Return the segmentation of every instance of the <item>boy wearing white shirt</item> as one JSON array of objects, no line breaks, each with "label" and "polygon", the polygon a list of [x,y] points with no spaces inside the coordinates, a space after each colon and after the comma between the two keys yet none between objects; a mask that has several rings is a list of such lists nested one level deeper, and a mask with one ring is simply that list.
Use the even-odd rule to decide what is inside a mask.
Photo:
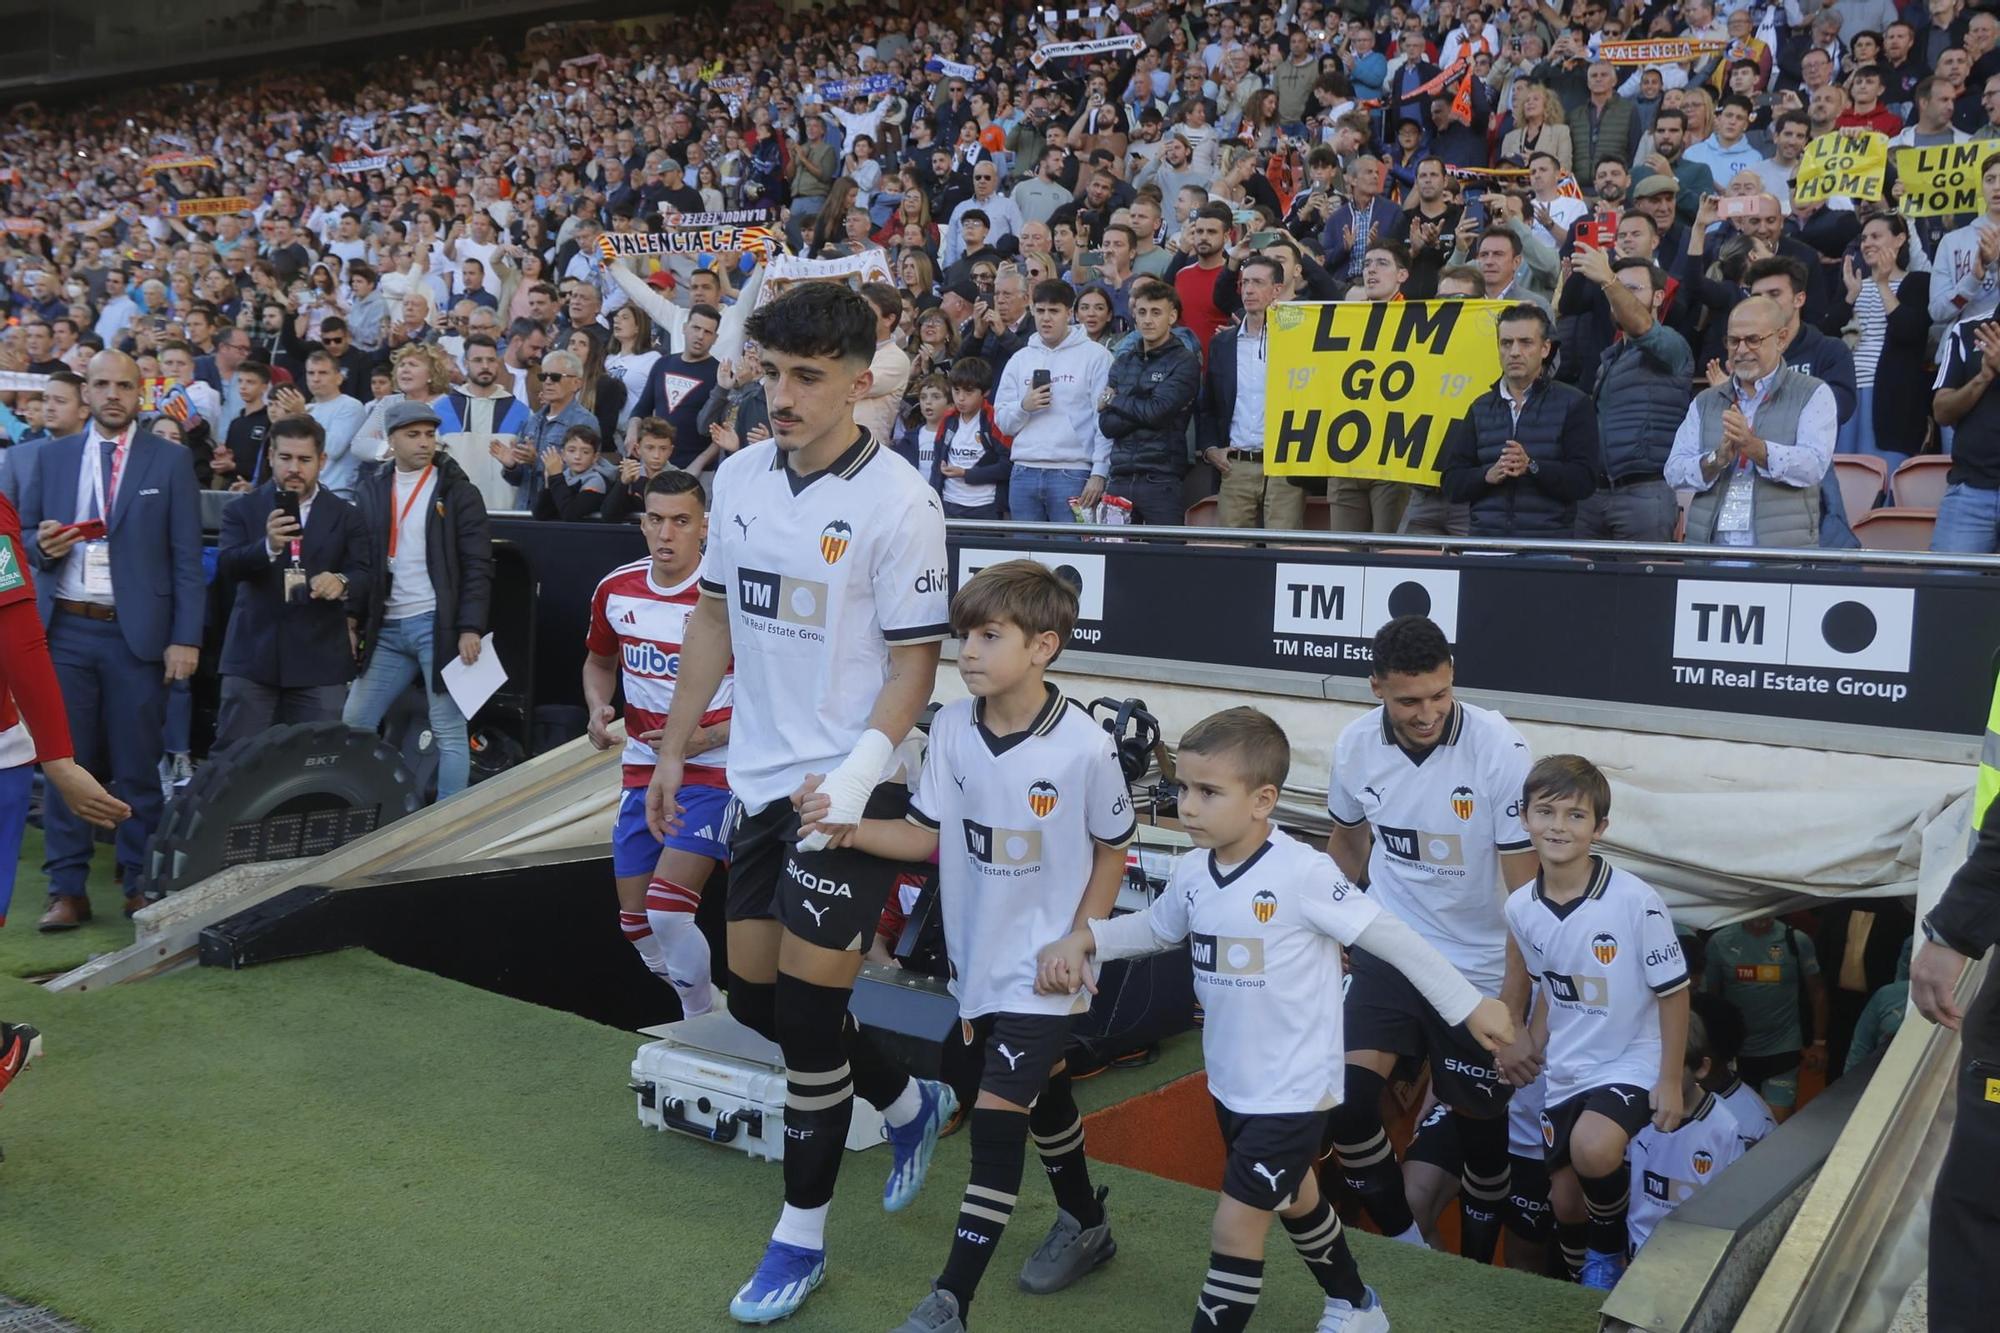
[{"label": "boy wearing white shirt", "polygon": [[1698,1014],[1689,1019],[1682,1092],[1689,1110],[1685,1120],[1669,1132],[1648,1123],[1630,1144],[1630,1207],[1628,1213],[1629,1252],[1635,1256],[1667,1215],[1748,1151],[1740,1124],[1719,1095],[1704,1089],[1702,1081],[1710,1077],[1714,1063],[1706,1028]]},{"label": "boy wearing white shirt", "polygon": [[1343,946],[1359,945],[1405,977],[1449,1022],[1462,1022],[1489,1051],[1514,1040],[1513,1024],[1501,1002],[1483,996],[1416,932],[1351,885],[1331,859],[1272,827],[1272,814],[1290,769],[1290,744],[1274,721],[1254,709],[1238,707],[1210,716],[1183,735],[1178,751],[1179,818],[1198,851],[1181,857],[1166,888],[1147,912],[1091,922],[1041,951],[1041,985],[1056,993],[1094,987],[1090,963],[1160,952],[1188,940],[1197,993],[1204,1007],[1203,1055],[1227,1156],[1207,1273],[1197,1299],[1196,1328],[1232,1333],[1247,1327],[1262,1288],[1266,1234],[1274,1211],[1327,1296],[1319,1333],[1384,1333],[1390,1326],[1376,1293],[1362,1283],[1339,1222],[1313,1174],[1329,1111],[1343,1096],[1345,1059],[1340,1002]]},{"label": "boy wearing white shirt", "polygon": [[1629,1197],[1625,1162],[1628,1143],[1649,1123],[1670,1134],[1684,1116],[1683,1065],[1689,1018],[1688,970],[1670,918],[1656,892],[1638,877],[1613,867],[1590,849],[1605,830],[1611,791],[1601,771],[1580,756],[1558,754],[1538,761],[1523,784],[1523,822],[1539,856],[1541,871],[1532,887],[1512,894],[1505,905],[1508,924],[1542,992],[1531,1023],[1536,1049],[1544,1054],[1547,1104],[1541,1120],[1559,1243],[1584,1286],[1607,1291],[1616,1283],[1624,1255]]},{"label": "boy wearing white shirt", "polygon": [[[961,645],[956,664],[972,698],[947,704],[933,721],[922,775],[905,821],[867,820],[837,842],[888,860],[917,864],[936,856],[953,995],[965,1026],[986,1052],[978,1099],[970,1114],[971,1170],[944,1271],[897,1333],[962,1333],[973,1294],[1014,1210],[1031,1132],[1060,1205],[1056,1226],[1030,1258],[1020,1280],[1025,1289],[1044,1295],[1067,1287],[1115,1255],[1100,1192],[1093,1192],[1084,1159],[1082,1126],[1063,1059],[1073,1015],[1088,1006],[1084,995],[1037,990],[1037,945],[1110,911],[1124,873],[1124,849],[1136,827],[1128,787],[1109,735],[1044,679],[1046,671],[1069,637],[1079,610],[1076,591],[1050,568],[1027,559],[982,568],[953,598],[950,620]],[[811,831],[829,805],[810,779],[801,808],[802,830]]]}]

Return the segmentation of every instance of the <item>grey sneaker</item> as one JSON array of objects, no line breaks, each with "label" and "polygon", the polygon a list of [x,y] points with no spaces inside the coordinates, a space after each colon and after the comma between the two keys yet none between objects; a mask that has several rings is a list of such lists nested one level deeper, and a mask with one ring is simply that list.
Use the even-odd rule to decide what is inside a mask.
[{"label": "grey sneaker", "polygon": [[[1019,1282],[1022,1289],[1034,1294],[1052,1294],[1066,1288],[1107,1262],[1115,1255],[1117,1247],[1109,1229],[1108,1211],[1098,1225],[1085,1230],[1075,1217],[1059,1209],[1056,1222],[1024,1266]],[[1096,1197],[1101,1210],[1109,1187],[1099,1187]]]},{"label": "grey sneaker", "polygon": [[965,1326],[961,1320],[957,1298],[949,1292],[935,1288],[914,1309],[906,1320],[894,1329],[890,1333],[966,1333]]}]

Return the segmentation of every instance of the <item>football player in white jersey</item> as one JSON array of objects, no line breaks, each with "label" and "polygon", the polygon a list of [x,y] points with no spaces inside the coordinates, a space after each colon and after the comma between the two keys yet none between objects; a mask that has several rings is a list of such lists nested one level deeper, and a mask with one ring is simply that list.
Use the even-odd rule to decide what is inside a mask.
[{"label": "football player in white jersey", "polygon": [[[1031,1132],[1058,1202],[1058,1221],[1021,1272],[1021,1286],[1040,1295],[1063,1289],[1111,1258],[1117,1249],[1085,1161],[1082,1125],[1064,1060],[1072,1015],[1087,1007],[1087,997],[1037,992],[1038,946],[1110,912],[1124,874],[1125,850],[1136,824],[1126,780],[1108,733],[1045,680],[1046,669],[1069,639],[1078,612],[1077,592],[1054,571],[1032,560],[1013,560],[982,568],[952,599],[952,628],[962,641],[956,664],[972,698],[945,705],[932,721],[923,773],[905,822],[863,820],[846,844],[888,859],[914,863],[936,858],[953,997],[984,1058],[979,1094],[970,1117],[971,1171],[943,1272],[897,1333],[962,1333],[974,1293],[1015,1207]],[[814,828],[827,803],[809,779],[801,804],[802,828]]]},{"label": "football player in white jersey", "polygon": [[1534,878],[1535,856],[1518,819],[1521,782],[1532,760],[1525,741],[1502,716],[1455,700],[1450,646],[1440,628],[1425,617],[1407,614],[1387,622],[1374,637],[1371,687],[1383,705],[1351,723],[1336,742],[1327,806],[1335,825],[1326,849],[1346,876],[1445,955],[1484,994],[1500,998],[1514,1018],[1520,1037],[1493,1060],[1465,1030],[1443,1018],[1396,973],[1363,951],[1352,954],[1345,1015],[1348,1038],[1346,1095],[1329,1122],[1329,1139],[1349,1187],[1358,1194],[1383,1235],[1421,1245],[1381,1114],[1382,1095],[1393,1072],[1428,1059],[1433,1089],[1458,1119],[1463,1217],[1460,1253],[1484,1263],[1492,1260],[1511,1187],[1505,1107],[1513,1088],[1532,1081],[1540,1069],[1526,1037],[1530,982],[1505,928],[1503,905],[1509,892]]},{"label": "football player in white jersey", "polygon": [[702,601],[689,618],[676,688],[647,797],[647,826],[660,838],[683,825],[679,794],[695,737],[732,659],[735,684],[727,778],[745,812],[731,837],[727,925],[729,1013],[780,1046],[787,1073],[783,1211],[759,1267],[729,1305],[739,1322],[764,1324],[795,1313],[825,1276],[825,1224],[857,1092],[883,1111],[894,1154],[883,1206],[892,1211],[908,1206],[929,1167],[939,1127],[957,1107],[949,1087],[908,1077],[861,1033],[848,1012],[854,979],[900,867],[851,849],[830,849],[828,830],[801,838],[791,798],[809,773],[823,773],[831,832],[870,817],[900,819],[908,807],[908,790],[888,781],[897,747],[929,701],[948,617],[944,519],[936,494],[910,465],[853,421],[853,406],[870,388],[877,322],[873,306],[843,285],[802,283],[751,315],[747,329],[759,348],[772,436],[726,458],[713,477],[711,534],[700,577]]},{"label": "football player in white jersey", "polygon": [[646,823],[645,796],[654,764],[653,739],[664,724],[676,681],[686,619],[701,599],[695,582],[707,533],[705,499],[697,478],[681,470],[664,470],[648,482],[640,523],[650,558],[620,567],[601,581],[592,599],[582,680],[591,744],[602,751],[614,742],[607,728],[617,716],[611,700],[622,676],[626,721],[622,798],[613,833],[613,863],[621,930],[650,970],[676,988],[686,1018],[698,1017],[713,1007],[709,947],[694,920],[703,888],[716,862],[725,862],[732,801],[725,777],[730,710],[726,678],[689,747],[695,761],[685,768],[678,800],[684,814],[683,827],[663,840],[653,837]]},{"label": "football player in white jersey", "polygon": [[1679,1126],[1668,1133],[1651,1124],[1642,1127],[1631,1143],[1629,1185],[1631,1200],[1627,1220],[1630,1254],[1636,1255],[1662,1219],[1695,1191],[1712,1183],[1723,1169],[1739,1159],[1747,1149],[1740,1124],[1719,1096],[1703,1086],[1715,1063],[1701,1015],[1689,1017],[1683,1090],[1689,1111]]},{"label": "football player in white jersey", "polygon": [[1508,899],[1508,923],[1540,985],[1533,1023],[1537,1049],[1543,1051],[1548,1103],[1541,1120],[1559,1245],[1584,1286],[1607,1291],[1615,1284],[1624,1260],[1629,1199],[1626,1151],[1633,1136],[1650,1123],[1663,1132],[1673,1132],[1684,1114],[1683,1073],[1690,993],[1686,962],[1665,905],[1649,885],[1591,852],[1607,823],[1611,790],[1601,771],[1580,756],[1558,755],[1538,761],[1523,784],[1524,820],[1543,867],[1532,888]]},{"label": "football player in white jersey", "polygon": [[[1544,1085],[1539,1079],[1515,1091],[1508,1108],[1510,1193],[1503,1222],[1506,1238],[1502,1256],[1510,1269],[1551,1277],[1554,1231],[1540,1118],[1544,1107]],[[1457,1140],[1458,1119],[1446,1104],[1434,1100],[1417,1126],[1404,1155],[1402,1169],[1408,1202],[1427,1244],[1435,1247],[1437,1220],[1459,1192],[1462,1157]]]},{"label": "football player in white jersey", "polygon": [[1247,1327],[1262,1288],[1266,1234],[1274,1211],[1327,1296],[1319,1333],[1377,1333],[1390,1327],[1378,1296],[1362,1283],[1341,1227],[1313,1172],[1329,1109],[1337,1105],[1345,1083],[1340,995],[1342,945],[1367,949],[1454,1023],[1464,1023],[1484,1051],[1516,1039],[1503,1005],[1480,993],[1416,932],[1348,882],[1329,859],[1272,826],[1272,814],[1290,769],[1290,744],[1273,720],[1251,708],[1232,708],[1202,721],[1183,736],[1178,747],[1179,818],[1196,849],[1179,859],[1167,887],[1147,912],[1096,920],[1047,947],[1042,954],[1042,985],[1065,994],[1090,983],[1089,963],[1160,952],[1188,940],[1197,994],[1204,1005],[1203,1056],[1227,1155],[1207,1274],[1198,1294],[1193,1328],[1227,1333]]}]

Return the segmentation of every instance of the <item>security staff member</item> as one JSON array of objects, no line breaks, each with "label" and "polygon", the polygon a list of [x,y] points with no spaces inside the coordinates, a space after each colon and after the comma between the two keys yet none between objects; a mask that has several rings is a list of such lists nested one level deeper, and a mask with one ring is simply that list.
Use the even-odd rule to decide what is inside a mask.
[{"label": "security staff member", "polygon": [[[1964,969],[2000,938],[2000,804],[2000,770],[1989,759],[1981,761],[1972,820],[1978,832],[1974,848],[1922,925],[1925,941],[1913,959],[1910,974],[1911,997],[1924,1017],[1963,1034],[1955,1126],[1934,1187],[1930,1232],[1929,1300],[1931,1333],[1965,1333],[1991,1327],[1992,1312],[2000,1303],[2000,1270],[1992,1263],[1995,1236],[2000,1236],[2000,968],[1990,969],[1968,1012],[1960,1013],[1954,995]],[[1987,724],[1988,756],[2000,734],[2000,691],[1996,689]]]}]

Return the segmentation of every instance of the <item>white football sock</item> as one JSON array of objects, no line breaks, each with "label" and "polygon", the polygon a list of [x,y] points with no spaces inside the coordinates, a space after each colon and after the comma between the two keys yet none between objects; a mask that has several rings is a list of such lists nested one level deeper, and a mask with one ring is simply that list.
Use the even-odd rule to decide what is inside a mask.
[{"label": "white football sock", "polygon": [[[714,1005],[709,944],[697,925],[691,910],[685,907],[684,891],[656,878],[648,892],[646,917],[660,946],[662,965],[654,970],[667,978],[677,991],[688,1019],[709,1012]],[[670,902],[670,908],[656,905]]]},{"label": "white football sock", "polygon": [[824,1250],[824,1231],[830,1204],[812,1208],[798,1208],[786,1203],[772,1235],[772,1240],[809,1250]]},{"label": "white football sock", "polygon": [[882,1112],[887,1125],[899,1128],[907,1125],[916,1119],[922,1110],[923,1104],[918,1081],[914,1078],[909,1078],[902,1091]]}]

